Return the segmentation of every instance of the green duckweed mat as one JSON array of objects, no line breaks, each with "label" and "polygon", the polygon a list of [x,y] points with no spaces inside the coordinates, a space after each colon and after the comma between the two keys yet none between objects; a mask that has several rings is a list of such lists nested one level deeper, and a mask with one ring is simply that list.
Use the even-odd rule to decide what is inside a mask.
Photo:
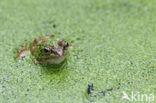
[{"label": "green duckweed mat", "polygon": [[[91,103],[125,103],[152,102],[156,102],[156,5],[156,0],[0,0],[0,102],[3,103]],[[17,47],[18,49],[22,43],[30,43],[37,37],[51,35],[59,38],[63,38],[68,41],[73,48],[69,49],[69,54],[65,62],[59,67],[51,66],[35,65],[28,55],[24,60],[20,61],[15,59]],[[87,93],[88,85],[93,83],[94,87],[94,92],[100,92],[105,90],[106,92],[105,96],[98,94],[100,95],[90,97]],[[129,99],[122,99],[125,92],[129,97]],[[143,100],[139,99],[144,94],[146,95]],[[131,97],[132,93],[136,94],[136,97]],[[155,95],[155,99],[150,99],[154,95]],[[112,91],[107,91],[108,89],[112,89]]]}]

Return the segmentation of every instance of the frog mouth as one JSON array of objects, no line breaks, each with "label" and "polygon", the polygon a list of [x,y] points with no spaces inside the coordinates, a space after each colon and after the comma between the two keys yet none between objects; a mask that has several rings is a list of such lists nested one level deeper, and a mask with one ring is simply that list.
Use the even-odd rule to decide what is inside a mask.
[{"label": "frog mouth", "polygon": [[44,63],[49,64],[59,64],[65,60],[66,56],[62,56],[54,55],[50,57],[45,57],[37,58],[37,62],[38,61],[41,63],[46,64]]}]

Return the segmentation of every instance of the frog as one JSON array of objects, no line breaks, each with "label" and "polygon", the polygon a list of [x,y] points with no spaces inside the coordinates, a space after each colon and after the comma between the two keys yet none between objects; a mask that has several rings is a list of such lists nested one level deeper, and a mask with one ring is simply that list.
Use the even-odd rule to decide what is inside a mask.
[{"label": "frog", "polygon": [[[23,60],[23,58],[25,58],[28,54],[30,52],[33,58],[33,60],[38,61],[34,63],[37,64],[58,64],[62,63],[65,59],[68,53],[68,51],[69,43],[63,39],[57,38],[54,42],[54,39],[49,39],[52,38],[48,36],[46,37],[41,37],[35,38],[33,42],[30,46],[30,47],[23,49],[19,50],[18,53],[18,58],[19,60]],[[24,43],[23,46],[26,46]]]}]

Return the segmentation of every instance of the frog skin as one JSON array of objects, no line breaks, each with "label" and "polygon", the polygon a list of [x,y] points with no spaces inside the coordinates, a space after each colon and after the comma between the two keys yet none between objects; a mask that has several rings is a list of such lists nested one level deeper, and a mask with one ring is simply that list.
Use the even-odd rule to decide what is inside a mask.
[{"label": "frog skin", "polygon": [[59,64],[64,61],[65,58],[68,53],[68,50],[67,50],[69,46],[69,45],[66,41],[62,40],[60,41],[59,41],[57,46],[45,46],[44,49],[40,50],[44,53],[45,53],[45,55],[38,58],[36,59],[41,63],[43,63],[46,64],[44,63],[49,64]]},{"label": "frog skin", "polygon": [[42,48],[37,48],[41,45],[48,41],[48,38],[46,37],[42,38],[35,38],[32,44],[29,48],[22,50],[20,50],[18,57],[19,60],[22,60],[28,53],[30,51],[32,55],[35,55],[37,51],[39,51],[39,55],[37,54],[38,56],[36,58],[37,61],[42,64],[59,64],[64,61],[68,53],[68,49],[69,45],[68,42],[64,41],[66,40],[59,39],[58,43],[56,44],[58,45],[43,45]]}]

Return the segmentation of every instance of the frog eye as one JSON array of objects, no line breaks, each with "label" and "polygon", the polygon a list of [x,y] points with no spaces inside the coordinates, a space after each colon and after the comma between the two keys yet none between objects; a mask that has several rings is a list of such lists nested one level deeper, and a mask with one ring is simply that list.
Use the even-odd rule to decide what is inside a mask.
[{"label": "frog eye", "polygon": [[44,49],[45,53],[51,52],[46,48]]},{"label": "frog eye", "polygon": [[48,46],[44,48],[44,52],[47,53],[51,53],[51,48],[52,47]]},{"label": "frog eye", "polygon": [[69,45],[67,41],[64,45],[63,49],[64,48],[65,51],[67,49]]},{"label": "frog eye", "polygon": [[68,41],[66,44],[66,47],[70,46],[69,45]]}]

